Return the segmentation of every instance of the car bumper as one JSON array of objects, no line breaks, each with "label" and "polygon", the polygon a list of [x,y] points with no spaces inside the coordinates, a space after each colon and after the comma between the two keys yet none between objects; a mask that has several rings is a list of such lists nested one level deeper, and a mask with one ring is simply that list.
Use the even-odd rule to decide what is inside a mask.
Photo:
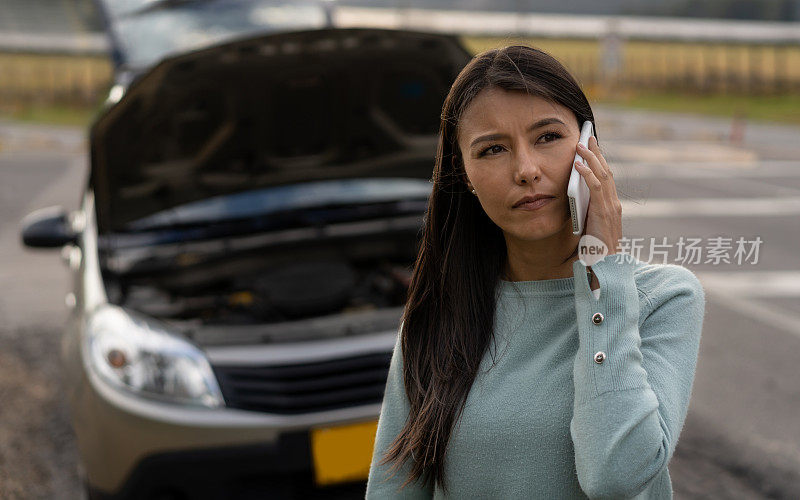
[{"label": "car bumper", "polygon": [[149,456],[139,461],[122,486],[112,494],[89,486],[89,499],[94,500],[157,498],[163,500],[182,499],[317,499],[348,499],[365,498],[366,482],[362,481],[325,487],[315,487],[310,459],[308,433],[295,432],[282,435],[276,442],[267,444],[160,453]]},{"label": "car bumper", "polygon": [[80,349],[72,349],[66,349],[70,405],[87,486],[93,498],[163,498],[205,498],[313,498],[317,493],[327,498],[363,498],[365,483],[344,484],[333,487],[315,487],[310,447],[310,434],[313,429],[353,423],[377,421],[381,404],[369,405],[296,415],[279,415],[227,408],[193,408],[150,400],[120,390],[107,384],[82,362]]}]

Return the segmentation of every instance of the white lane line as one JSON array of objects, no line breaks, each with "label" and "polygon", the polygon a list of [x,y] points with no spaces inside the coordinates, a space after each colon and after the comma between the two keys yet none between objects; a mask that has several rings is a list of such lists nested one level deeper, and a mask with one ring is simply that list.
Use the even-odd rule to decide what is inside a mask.
[{"label": "white lane line", "polygon": [[800,317],[782,308],[768,302],[767,297],[800,297],[800,271],[750,272],[746,271],[730,272],[703,272],[697,271],[696,275],[701,282],[708,297],[736,312],[750,317],[765,324],[787,332],[800,338]]},{"label": "white lane line", "polygon": [[752,165],[746,165],[738,163],[710,161],[706,162],[639,162],[615,161],[611,158],[609,162],[615,176],[630,180],[657,178],[694,178],[703,179],[726,178],[769,178],[780,177],[793,178],[800,177],[800,161],[794,160],[761,160]]},{"label": "white lane line", "polygon": [[658,140],[642,140],[632,142],[628,140],[605,141],[601,150],[607,151],[606,156],[621,161],[644,161],[653,162],[658,161],[667,163],[698,162],[712,161],[717,162],[725,162],[746,167],[755,166],[759,160],[757,152],[751,149],[731,145],[714,141]]},{"label": "white lane line", "polygon": [[700,279],[704,286],[739,296],[758,297],[800,297],[800,271],[746,271],[717,272],[711,271],[698,271],[694,274]]},{"label": "white lane line", "polygon": [[623,217],[675,217],[679,216],[728,217],[800,215],[800,197],[753,197],[751,198],[742,198],[658,199],[647,199],[640,203],[623,200]]}]

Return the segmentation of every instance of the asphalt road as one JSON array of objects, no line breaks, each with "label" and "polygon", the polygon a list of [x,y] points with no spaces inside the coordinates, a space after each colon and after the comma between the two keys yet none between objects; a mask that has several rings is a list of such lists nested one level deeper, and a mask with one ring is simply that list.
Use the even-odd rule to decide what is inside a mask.
[{"label": "asphalt road", "polygon": [[[731,141],[731,120],[596,107],[597,134],[614,171],[624,208],[624,233],[643,245],[639,259],[682,264],[696,272],[706,289],[707,310],[690,410],[670,467],[676,498],[800,498],[800,264],[797,257],[800,240],[800,128],[747,124],[741,142]],[[19,219],[33,209],[56,204],[75,209],[86,172],[85,144],[82,130],[0,123],[0,285],[4,292],[0,297],[0,498],[78,498],[80,485],[75,444],[61,392],[58,355],[61,325],[65,319],[64,294],[68,291],[67,274],[57,251],[25,251],[19,241]],[[680,239],[696,238],[701,253],[687,261],[677,252]],[[667,252],[650,258],[650,236]],[[750,255],[740,253],[741,263],[736,263],[736,242],[741,238]],[[758,237],[761,242],[756,256],[752,252]]]}]

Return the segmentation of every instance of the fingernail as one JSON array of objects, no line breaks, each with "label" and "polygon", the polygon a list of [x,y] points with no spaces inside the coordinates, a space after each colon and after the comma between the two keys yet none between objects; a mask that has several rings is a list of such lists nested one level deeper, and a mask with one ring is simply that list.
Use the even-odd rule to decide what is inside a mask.
[{"label": "fingernail", "polygon": [[578,147],[581,149],[585,149],[586,148],[582,143],[578,143]]}]

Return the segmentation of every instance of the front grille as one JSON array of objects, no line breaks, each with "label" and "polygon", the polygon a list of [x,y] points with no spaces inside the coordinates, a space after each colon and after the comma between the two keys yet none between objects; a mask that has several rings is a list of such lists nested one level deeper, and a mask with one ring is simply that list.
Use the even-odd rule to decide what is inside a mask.
[{"label": "front grille", "polygon": [[294,414],[321,411],[368,404],[381,403],[392,353],[388,352],[301,364],[258,366],[212,366],[227,406],[231,408],[282,414]]}]

